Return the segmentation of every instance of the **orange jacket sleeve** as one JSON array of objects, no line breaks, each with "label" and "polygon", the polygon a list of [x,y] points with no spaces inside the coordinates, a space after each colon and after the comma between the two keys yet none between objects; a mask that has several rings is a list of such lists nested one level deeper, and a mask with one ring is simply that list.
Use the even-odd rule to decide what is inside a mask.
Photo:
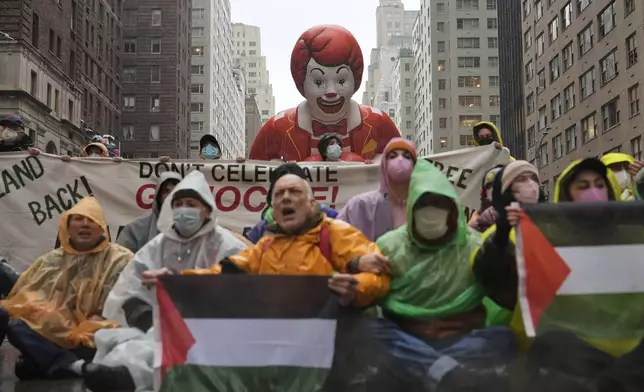
[{"label": "orange jacket sleeve", "polygon": [[256,160],[270,161],[271,160],[282,159],[281,143],[282,133],[280,129],[276,129],[275,124],[275,116],[265,123],[257,134],[255,139],[252,144],[249,153],[249,159]]},{"label": "orange jacket sleeve", "polygon": [[[335,220],[330,220],[329,228],[331,245],[333,254],[333,261],[335,269],[343,273],[347,273],[349,264],[357,258],[364,255],[376,253],[380,254],[380,250],[375,243],[369,240],[356,228],[343,221]],[[378,275],[371,273],[361,273],[354,275],[358,281],[358,293],[353,305],[357,307],[365,307],[371,305],[376,299],[386,296],[389,290],[390,278],[388,275]]]},{"label": "orange jacket sleeve", "polygon": [[[230,256],[223,260],[229,260],[241,269],[251,274],[257,274],[259,271],[261,252],[263,245],[267,238],[263,238],[255,245],[245,249],[236,255]],[[208,269],[198,269],[184,270],[180,273],[183,275],[198,275],[221,274],[222,267],[221,264],[217,264]]]}]

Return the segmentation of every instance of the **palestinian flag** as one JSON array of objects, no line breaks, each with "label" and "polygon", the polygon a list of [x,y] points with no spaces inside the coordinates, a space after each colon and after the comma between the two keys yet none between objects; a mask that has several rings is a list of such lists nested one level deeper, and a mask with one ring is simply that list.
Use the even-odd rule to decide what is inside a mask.
[{"label": "palestinian flag", "polygon": [[519,299],[526,333],[530,338],[552,329],[566,329],[580,336],[592,339],[641,339],[644,334],[644,202],[610,202],[606,203],[577,203],[541,204],[525,206],[517,235],[517,264],[519,279]]},{"label": "palestinian flag", "polygon": [[160,391],[201,391],[224,392],[274,390],[298,392],[320,390],[333,361],[339,310],[338,298],[328,290],[328,277],[303,276],[203,275],[199,276],[168,276],[161,279],[157,289],[159,309],[157,323],[161,345],[156,362],[161,368]]}]

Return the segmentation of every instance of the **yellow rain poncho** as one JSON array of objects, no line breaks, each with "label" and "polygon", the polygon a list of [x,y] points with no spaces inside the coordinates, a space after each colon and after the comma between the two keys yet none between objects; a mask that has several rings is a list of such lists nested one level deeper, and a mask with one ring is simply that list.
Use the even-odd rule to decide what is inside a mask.
[{"label": "yellow rain poncho", "polygon": [[[600,159],[605,166],[609,167],[615,164],[620,164],[628,166],[634,163],[635,159],[631,156],[624,153],[614,152],[603,155]],[[630,201],[635,200],[635,197],[632,183],[626,184],[630,179],[630,175],[628,175],[628,170],[624,170],[624,172],[619,173],[619,176],[623,176],[624,183],[619,184],[621,191],[621,201]],[[622,181],[617,177],[618,183]]]},{"label": "yellow rain poncho", "polygon": [[[110,243],[107,227],[102,208],[94,197],[86,197],[61,216],[59,223],[59,239],[62,246],[38,258],[20,278],[7,298],[2,305],[12,318],[22,320],[33,330],[42,336],[63,348],[70,349],[82,346],[93,347],[93,333],[102,328],[116,327],[114,323],[107,321],[90,321],[91,316],[101,315],[104,302],[123,269],[134,256],[130,251],[119,245]],[[82,215],[97,223],[104,231],[104,240],[90,251],[80,252],[71,247],[67,222],[70,215]]]}]

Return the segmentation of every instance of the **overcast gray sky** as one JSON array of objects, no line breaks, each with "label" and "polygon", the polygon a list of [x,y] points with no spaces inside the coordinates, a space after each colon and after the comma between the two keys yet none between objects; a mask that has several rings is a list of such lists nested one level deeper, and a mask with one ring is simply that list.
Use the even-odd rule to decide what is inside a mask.
[{"label": "overcast gray sky", "polygon": [[[261,27],[262,55],[266,56],[271,81],[276,99],[276,112],[295,106],[303,99],[295,87],[290,74],[290,54],[299,35],[312,26],[323,24],[336,24],[345,27],[355,35],[362,49],[366,67],[369,61],[369,52],[376,44],[376,10],[379,0],[269,0],[231,0],[232,21]],[[420,0],[403,0],[406,9],[419,9]],[[362,88],[354,97],[360,102]],[[366,72],[362,83],[366,83]]]}]

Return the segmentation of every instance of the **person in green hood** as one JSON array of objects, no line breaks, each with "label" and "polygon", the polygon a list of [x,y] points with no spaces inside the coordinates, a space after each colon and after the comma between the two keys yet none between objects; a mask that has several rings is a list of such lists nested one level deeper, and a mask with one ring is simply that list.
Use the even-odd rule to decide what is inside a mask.
[{"label": "person in green hood", "polygon": [[485,328],[486,311],[483,302],[486,294],[478,283],[470,267],[470,255],[481,243],[480,234],[468,226],[461,201],[452,185],[441,172],[426,160],[418,160],[411,177],[407,202],[407,223],[379,238],[377,244],[390,263],[391,279],[390,293],[381,304],[384,317],[375,321],[373,333],[388,353],[385,365],[378,367],[384,377],[377,376],[373,390],[394,390],[399,387],[401,381],[386,385],[388,380],[404,380],[423,385],[423,390],[442,391],[475,391],[477,385],[486,385],[488,390],[501,391],[508,387],[503,365],[516,353],[516,338],[509,328],[502,326]]}]

